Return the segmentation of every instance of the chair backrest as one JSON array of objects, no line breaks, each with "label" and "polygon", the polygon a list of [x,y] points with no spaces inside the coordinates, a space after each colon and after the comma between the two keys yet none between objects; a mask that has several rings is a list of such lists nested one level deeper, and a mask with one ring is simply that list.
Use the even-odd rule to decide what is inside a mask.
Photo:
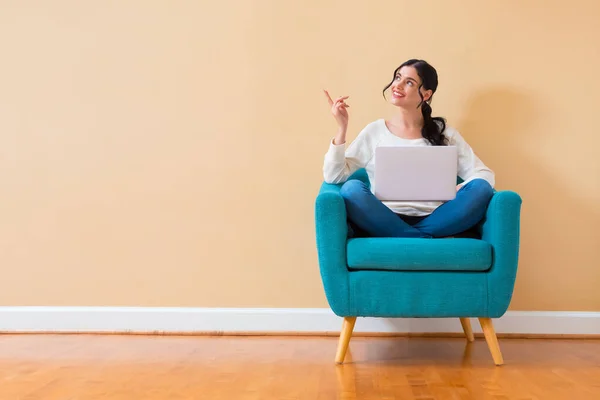
[{"label": "chair backrest", "polygon": [[361,168],[351,175],[348,179],[348,180],[353,179],[357,179],[363,181],[369,188],[370,186],[370,182],[366,169],[362,168]]}]

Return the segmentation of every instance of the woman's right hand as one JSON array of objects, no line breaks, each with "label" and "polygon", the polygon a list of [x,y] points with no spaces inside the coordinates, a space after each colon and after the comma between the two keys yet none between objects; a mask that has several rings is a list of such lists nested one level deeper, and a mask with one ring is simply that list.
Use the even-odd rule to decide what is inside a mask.
[{"label": "woman's right hand", "polygon": [[349,117],[347,109],[349,105],[345,103],[345,100],[349,98],[349,96],[338,97],[334,102],[329,94],[327,90],[324,90],[326,97],[331,108],[331,112],[335,119],[338,124],[339,128],[345,132],[348,126],[348,121]]}]

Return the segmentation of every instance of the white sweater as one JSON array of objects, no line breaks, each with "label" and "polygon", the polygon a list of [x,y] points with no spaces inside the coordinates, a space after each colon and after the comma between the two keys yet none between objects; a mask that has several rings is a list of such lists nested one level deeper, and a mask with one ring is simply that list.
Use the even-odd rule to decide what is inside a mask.
[{"label": "white sweater", "polygon": [[[334,145],[332,140],[325,156],[323,170],[325,182],[335,184],[344,182],[356,171],[361,168],[365,168],[371,183],[371,191],[374,191],[375,184],[374,175],[374,159],[375,148],[379,146],[390,146],[419,145],[426,146],[431,145],[424,138],[414,139],[403,139],[391,133],[387,127],[384,119],[379,119],[370,123],[362,130],[354,141],[349,145],[347,151],[345,144]],[[495,175],[477,156],[457,130],[447,125],[444,135],[448,138],[448,144],[457,146],[458,153],[458,176],[466,182],[479,178],[486,180],[493,188],[495,184]],[[385,201],[383,203],[394,212],[406,215],[420,216],[430,214],[444,202],[429,202]]]}]

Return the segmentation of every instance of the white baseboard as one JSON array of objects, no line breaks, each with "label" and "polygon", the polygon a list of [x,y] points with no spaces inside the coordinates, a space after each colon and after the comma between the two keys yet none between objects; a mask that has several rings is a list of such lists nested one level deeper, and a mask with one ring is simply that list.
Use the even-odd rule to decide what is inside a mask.
[{"label": "white baseboard", "polygon": [[[253,332],[284,333],[336,333],[341,329],[341,319],[327,309],[303,308],[299,309],[231,308],[111,307],[0,307],[0,332],[50,332],[173,333],[249,333]],[[600,312],[567,312],[509,311],[501,318],[493,321],[498,334],[563,335],[600,335]],[[355,328],[355,333],[459,333],[463,330],[457,318],[442,319],[404,319],[358,318]],[[479,323],[472,323],[475,333],[481,333]]]}]

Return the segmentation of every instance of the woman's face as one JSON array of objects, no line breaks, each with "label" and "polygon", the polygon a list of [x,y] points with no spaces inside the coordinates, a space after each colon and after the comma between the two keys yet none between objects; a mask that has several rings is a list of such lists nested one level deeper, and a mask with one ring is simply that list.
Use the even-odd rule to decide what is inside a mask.
[{"label": "woman's face", "polygon": [[419,93],[419,88],[422,83],[420,78],[415,68],[411,66],[404,66],[398,71],[394,80],[391,86],[392,95],[390,101],[394,105],[408,109],[415,109],[422,101],[426,101],[431,97],[432,91],[421,89],[422,99]]}]

